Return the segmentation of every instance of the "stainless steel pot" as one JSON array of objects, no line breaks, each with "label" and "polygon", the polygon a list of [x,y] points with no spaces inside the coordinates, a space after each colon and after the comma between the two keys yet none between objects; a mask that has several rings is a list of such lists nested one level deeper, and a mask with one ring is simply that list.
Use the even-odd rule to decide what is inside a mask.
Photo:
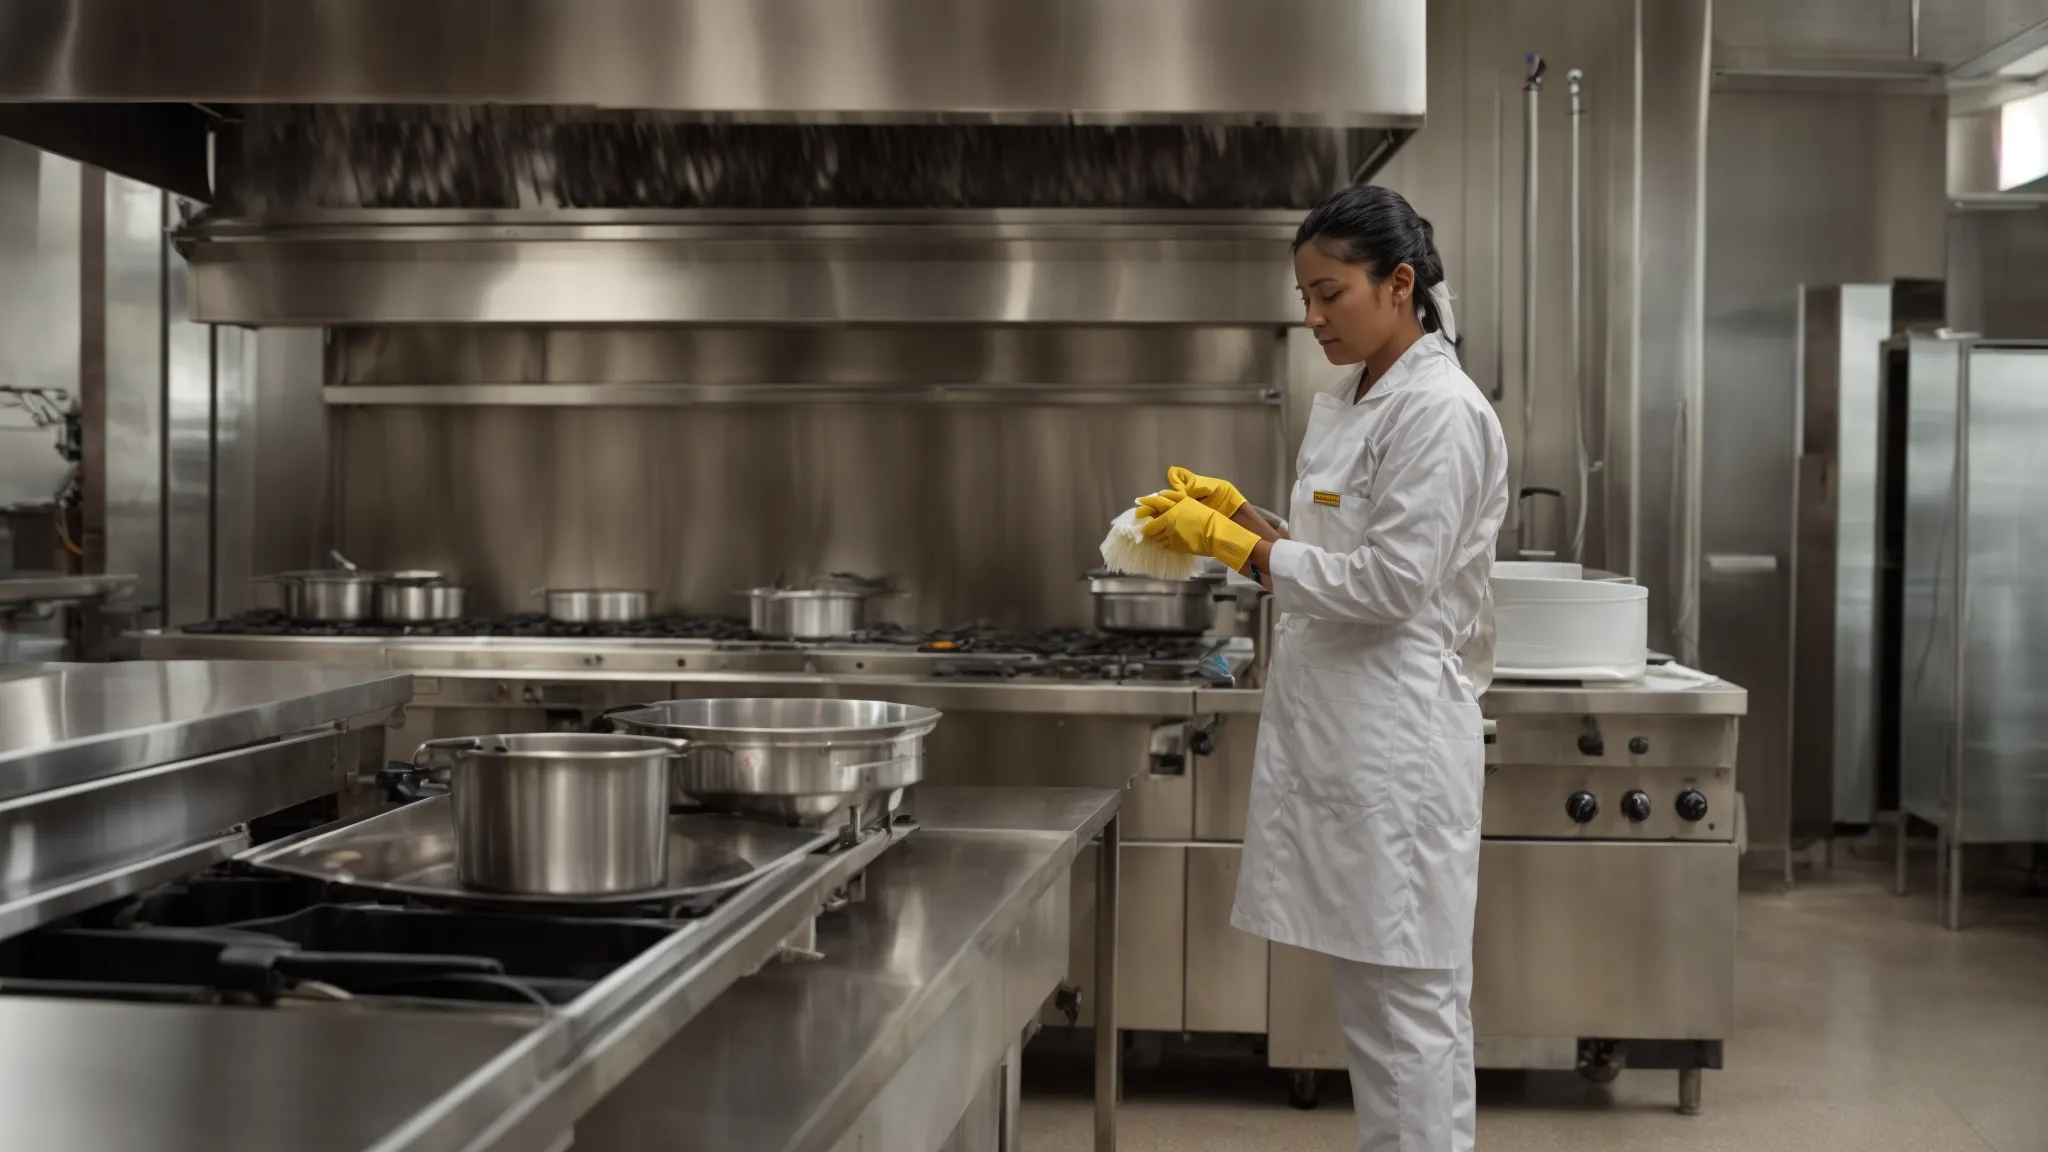
[{"label": "stainless steel pot", "polygon": [[675,769],[674,786],[677,798],[724,810],[814,823],[828,821],[918,782],[922,777],[924,738],[935,728],[942,714],[930,708],[864,700],[743,698],[666,701],[610,711],[600,721],[628,733],[684,739],[689,747]]},{"label": "stainless steel pot", "polygon": [[886,580],[838,572],[795,586],[776,585],[749,590],[751,627],[757,633],[772,638],[796,640],[822,640],[847,637],[864,630],[867,602],[877,597],[898,595]]},{"label": "stainless steel pot", "polygon": [[687,750],[684,741],[641,735],[580,733],[531,733],[431,740],[419,746],[412,762],[423,773],[437,760],[448,760],[458,882],[466,887],[513,895],[584,896],[616,895],[659,888],[667,879],[669,799],[673,764]]},{"label": "stainless steel pot", "polygon": [[807,589],[757,588],[750,591],[750,625],[755,632],[767,637],[798,640],[819,640],[853,635],[863,629],[868,593],[841,589]]},{"label": "stainless steel pot", "polygon": [[1125,576],[1091,576],[1089,586],[1095,602],[1095,625],[1103,632],[1169,635],[1201,635],[1215,625],[1217,583],[1207,580],[1172,581]]},{"label": "stainless steel pot", "polygon": [[373,617],[378,578],[373,574],[347,569],[288,572],[256,578],[279,585],[283,611],[294,621],[313,623],[347,623],[368,621]]},{"label": "stainless steel pot", "polygon": [[544,598],[547,614],[554,620],[570,623],[629,623],[646,619],[651,613],[652,592],[644,589],[547,589],[537,589],[534,594]]},{"label": "stainless steel pot", "polygon": [[397,624],[417,624],[456,619],[466,614],[467,590],[464,586],[446,583],[436,579],[417,580],[392,577],[376,585],[375,612],[378,621]]}]

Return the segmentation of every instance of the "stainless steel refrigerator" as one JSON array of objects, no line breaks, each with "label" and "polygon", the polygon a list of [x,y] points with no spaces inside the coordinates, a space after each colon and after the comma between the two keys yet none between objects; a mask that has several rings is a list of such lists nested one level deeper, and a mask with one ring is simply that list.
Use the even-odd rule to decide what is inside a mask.
[{"label": "stainless steel refrigerator", "polygon": [[1878,610],[1885,568],[1880,496],[1884,343],[1896,333],[1937,327],[1943,320],[1943,290],[1939,281],[1901,280],[1889,283],[1806,286],[1801,289],[1794,567],[1792,749],[1791,791],[1792,843],[1798,847],[1829,835],[1836,825],[1862,825],[1897,805],[1897,758],[1888,753],[1882,714],[1896,714],[1895,682],[1884,676],[1886,639]]}]

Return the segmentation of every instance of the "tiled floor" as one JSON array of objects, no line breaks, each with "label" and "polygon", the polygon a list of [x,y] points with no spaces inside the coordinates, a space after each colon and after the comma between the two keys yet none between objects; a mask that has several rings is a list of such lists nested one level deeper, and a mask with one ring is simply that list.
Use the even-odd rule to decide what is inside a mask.
[{"label": "tiled floor", "polygon": [[[1954,935],[1935,925],[1922,856],[1917,896],[1893,899],[1879,850],[1868,860],[1840,862],[1832,875],[1803,880],[1789,895],[1759,878],[1741,902],[1737,1033],[1726,1048],[1726,1070],[1707,1073],[1702,1116],[1676,1115],[1674,1073],[1626,1072],[1609,1088],[1592,1087],[1571,1073],[1481,1073],[1480,1149],[1657,1152],[2048,1152],[2048,899],[1985,893],[1966,903],[1971,926]],[[1120,1148],[1128,1152],[1348,1150],[1352,1136],[1348,1097],[1333,1082],[1320,1109],[1304,1113],[1287,1107],[1285,1080],[1254,1063],[1202,1062],[1131,1075],[1121,1116]],[[1082,1089],[1054,1075],[1034,1077],[1021,1122],[1031,1152],[1081,1152],[1091,1147],[1091,1109]]]}]

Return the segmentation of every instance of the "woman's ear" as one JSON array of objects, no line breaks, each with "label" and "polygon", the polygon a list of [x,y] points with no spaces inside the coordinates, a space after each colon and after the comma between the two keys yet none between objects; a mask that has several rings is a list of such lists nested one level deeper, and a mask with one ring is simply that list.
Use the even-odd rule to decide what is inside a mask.
[{"label": "woman's ear", "polygon": [[1395,266],[1388,278],[1388,282],[1392,289],[1395,301],[1399,302],[1412,299],[1415,285],[1415,274],[1412,266],[1404,262]]}]

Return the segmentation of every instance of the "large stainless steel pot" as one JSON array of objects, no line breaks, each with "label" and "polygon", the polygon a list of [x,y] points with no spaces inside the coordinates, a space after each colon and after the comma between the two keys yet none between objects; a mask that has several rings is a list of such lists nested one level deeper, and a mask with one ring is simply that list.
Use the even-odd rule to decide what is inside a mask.
[{"label": "large stainless steel pot", "polygon": [[652,592],[644,589],[546,589],[537,589],[534,594],[544,599],[547,613],[554,620],[569,623],[630,623],[646,619],[651,613]]},{"label": "large stainless steel pot", "polygon": [[657,889],[667,880],[668,824],[672,766],[687,750],[684,741],[643,735],[580,733],[528,733],[433,740],[420,745],[412,758],[415,768],[425,772],[438,760],[447,759],[456,845],[457,880],[466,887],[511,895],[605,896]]},{"label": "large stainless steel pot", "polygon": [[395,574],[377,585],[375,614],[379,621],[397,624],[419,624],[456,619],[464,615],[467,601],[467,590],[464,586],[447,583],[437,579],[410,579]]},{"label": "large stainless steel pot", "polygon": [[1177,581],[1113,575],[1097,575],[1090,578],[1089,587],[1094,597],[1096,628],[1104,632],[1170,635],[1199,635],[1208,631],[1215,623],[1217,583],[1201,579]]},{"label": "large stainless steel pot", "polygon": [[347,569],[286,572],[257,578],[279,585],[284,613],[294,621],[309,623],[348,623],[368,621],[373,618],[378,577],[374,574]]},{"label": "large stainless steel pot", "polygon": [[609,712],[602,721],[627,733],[685,739],[689,748],[675,769],[674,786],[678,799],[730,811],[808,822],[828,821],[918,782],[922,778],[923,742],[942,716],[929,708],[874,701],[825,699],[737,699],[668,700]]}]

